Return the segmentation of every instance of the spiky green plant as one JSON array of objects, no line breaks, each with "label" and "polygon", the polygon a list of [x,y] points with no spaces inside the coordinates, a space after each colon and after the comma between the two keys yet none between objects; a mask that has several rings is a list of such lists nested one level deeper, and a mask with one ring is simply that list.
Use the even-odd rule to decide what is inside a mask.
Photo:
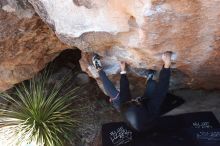
[{"label": "spiky green plant", "polygon": [[8,128],[10,132],[10,139],[11,145],[20,145],[23,143],[33,143],[38,146],[60,146],[65,145],[66,142],[71,142],[74,137],[74,129],[77,125],[78,121],[74,116],[79,110],[71,108],[72,101],[78,97],[77,93],[78,88],[71,89],[67,89],[65,85],[65,81],[63,80],[58,83],[52,85],[48,84],[49,78],[48,72],[42,75],[35,77],[27,83],[28,82],[24,82],[17,86],[13,92],[9,93],[6,92],[0,93],[0,98],[4,98],[5,102],[1,103],[0,110],[0,128]]}]

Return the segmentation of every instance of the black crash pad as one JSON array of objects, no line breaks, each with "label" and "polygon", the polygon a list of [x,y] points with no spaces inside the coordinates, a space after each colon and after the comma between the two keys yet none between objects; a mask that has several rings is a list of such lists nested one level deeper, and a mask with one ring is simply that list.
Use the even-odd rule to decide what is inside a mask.
[{"label": "black crash pad", "polygon": [[103,146],[220,146],[220,125],[218,121],[212,112],[199,112],[195,113],[190,113],[172,116],[165,116],[158,119],[154,128],[150,131],[143,133],[138,133],[129,128],[126,124],[127,123],[121,122],[104,124],[102,127],[102,140]]}]

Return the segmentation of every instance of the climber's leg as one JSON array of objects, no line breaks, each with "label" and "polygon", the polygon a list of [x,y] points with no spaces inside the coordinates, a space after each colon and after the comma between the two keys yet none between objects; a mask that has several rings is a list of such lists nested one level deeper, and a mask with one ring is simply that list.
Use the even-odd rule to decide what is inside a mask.
[{"label": "climber's leg", "polygon": [[148,98],[152,98],[153,93],[156,88],[156,84],[157,84],[155,80],[153,80],[153,77],[156,72],[157,71],[152,70],[148,70],[146,77],[147,77],[147,82],[146,86],[145,91],[142,97],[145,99]]},{"label": "climber's leg", "polygon": [[170,69],[171,61],[171,55],[173,55],[169,52],[165,52],[167,53],[164,53],[162,58],[164,62],[164,65],[161,71],[160,72],[159,78],[159,82],[157,83],[156,88],[154,91],[152,97],[154,98],[150,98],[147,104],[147,106],[149,110],[152,114],[159,115],[160,111],[160,107],[165,98],[169,88],[169,83],[171,71]]},{"label": "climber's leg", "polygon": [[117,90],[113,84],[106,75],[106,73],[102,70],[101,70],[97,73],[99,73],[99,76],[103,84],[105,91],[109,97],[113,99],[117,97],[119,94],[118,90]]},{"label": "climber's leg", "polygon": [[120,83],[120,95],[119,93],[120,97],[120,103],[122,104],[130,100],[131,99],[131,95],[129,86],[129,82],[126,74],[121,74]]},{"label": "climber's leg", "polygon": [[103,84],[104,88],[104,89],[106,93],[110,98],[110,100],[115,108],[119,111],[120,109],[120,101],[119,92],[115,87],[111,81],[109,79],[104,71],[103,71],[99,55],[98,54],[94,54],[93,58],[92,59],[93,64],[94,66],[97,70],[100,78]]},{"label": "climber's leg", "polygon": [[142,97],[145,99],[148,98],[153,98],[153,94],[156,88],[157,83],[156,82],[155,80],[151,79],[150,78],[147,82],[146,86],[145,91]]},{"label": "climber's leg", "polygon": [[104,88],[104,89],[106,93],[110,98],[110,100],[113,106],[116,110],[120,111],[120,106],[121,104],[120,99],[119,92],[115,87],[113,84],[106,75],[106,73],[102,70],[101,70],[97,73],[99,73],[99,76],[103,84]]}]

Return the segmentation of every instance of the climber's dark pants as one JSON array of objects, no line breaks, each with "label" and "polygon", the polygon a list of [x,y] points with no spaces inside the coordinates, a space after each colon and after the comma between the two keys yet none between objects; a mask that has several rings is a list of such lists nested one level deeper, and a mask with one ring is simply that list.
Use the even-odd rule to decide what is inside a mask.
[{"label": "climber's dark pants", "polygon": [[127,76],[124,74],[121,75],[120,84],[120,92],[117,90],[113,84],[106,75],[104,71],[102,70],[99,71],[99,76],[101,80],[103,83],[104,88],[106,93],[110,98],[112,102],[114,108],[116,108],[119,112],[120,110],[120,108],[123,102],[124,104],[125,102],[130,100],[131,98],[129,87],[129,83],[127,79]]},{"label": "climber's dark pants", "polygon": [[[143,97],[147,99],[148,100],[144,100],[144,105],[151,108],[156,108],[160,107],[161,103],[166,95],[167,92],[169,87],[170,69],[168,69],[162,68],[161,72],[160,73],[159,81],[158,84],[155,80],[149,79],[147,83],[147,84]],[[111,98],[113,106],[118,110],[119,110],[121,105],[127,101],[128,101],[132,98],[131,97],[129,86],[129,82],[126,74],[122,74],[120,80],[120,92],[117,90],[113,84],[108,78],[103,70],[100,70],[99,73],[100,78],[103,83],[106,94]]]},{"label": "climber's dark pants", "polygon": [[[147,99],[143,101],[143,106],[147,109],[128,108],[127,109],[129,110],[124,112],[139,113],[143,113],[140,115],[151,115],[155,117],[159,116],[160,108],[161,105],[166,96],[167,92],[168,92],[170,75],[170,69],[162,68],[159,78],[159,82],[157,82],[151,79],[149,80],[148,81],[143,97]],[[122,74],[120,80],[120,92],[116,89],[112,83],[108,78],[103,70],[102,69],[99,73],[100,78],[103,82],[104,88],[107,94],[111,98],[113,106],[119,111],[123,103],[125,103],[128,101],[130,101],[131,97],[129,86],[129,82],[126,74]],[[135,122],[135,125],[131,125],[134,127],[140,127],[142,126],[138,126],[139,122]],[[132,109],[137,110],[139,111],[128,111]],[[133,115],[129,116],[132,117],[132,116]],[[137,117],[140,118],[141,118],[142,117]],[[140,121],[140,119],[139,120],[136,121]]]}]

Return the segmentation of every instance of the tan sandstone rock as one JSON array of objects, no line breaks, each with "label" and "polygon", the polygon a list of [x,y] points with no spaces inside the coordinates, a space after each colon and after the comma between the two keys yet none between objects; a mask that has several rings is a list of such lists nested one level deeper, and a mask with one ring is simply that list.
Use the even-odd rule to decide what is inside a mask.
[{"label": "tan sandstone rock", "polygon": [[[210,1],[204,0],[107,0],[28,0],[32,5],[41,18],[53,29],[60,40],[69,45],[77,47],[82,51],[81,65],[84,71],[95,77],[94,70],[89,67],[90,62],[90,58],[93,52],[100,54],[103,58],[103,63],[106,71],[117,86],[119,76],[115,74],[119,71],[119,61],[124,61],[128,62],[130,71],[129,75],[132,83],[132,89],[136,91],[136,87],[143,87],[144,80],[141,76],[142,68],[159,70],[162,66],[161,55],[164,51],[170,51],[174,52],[173,72],[171,82],[171,88],[184,88],[182,87],[213,89],[220,89],[220,53],[219,49],[220,45],[220,0],[214,0]],[[12,35],[8,33],[7,40],[14,40],[14,43],[5,40],[1,48],[5,54],[11,54],[1,58],[1,86],[11,85],[24,79],[23,76],[30,76],[45,65],[45,63],[52,59],[48,52],[57,52],[57,50],[61,50],[66,47],[59,43],[52,32],[35,16],[29,20],[26,18],[19,19],[5,12],[1,12],[1,21],[10,26]],[[5,4],[6,0],[3,0],[4,10],[12,12],[17,10],[16,0],[8,0],[9,6]],[[19,15],[30,17],[30,11],[19,11]],[[13,55],[22,59],[13,59]],[[18,3],[26,2],[27,0],[23,0]],[[2,29],[7,27],[1,24]],[[12,21],[11,24],[4,20]],[[10,17],[16,20],[9,20]],[[15,73],[20,71],[19,75]]]},{"label": "tan sandstone rock", "polygon": [[31,7],[23,1],[16,2],[18,1],[7,0],[9,1],[1,1],[0,4],[0,91],[6,90],[11,87],[15,84],[32,77],[39,71],[44,68],[47,63],[57,56],[60,51],[67,48],[67,46],[59,41],[53,32],[35,13]]},{"label": "tan sandstone rock", "polygon": [[158,70],[162,67],[161,54],[165,51],[170,51],[174,52],[173,74],[171,81],[171,88],[181,88],[188,87],[193,88],[220,89],[220,36],[220,0],[211,0],[213,1],[202,0],[112,0],[29,0],[43,20],[49,24],[53,28],[59,39],[69,45],[78,47],[83,52],[81,62],[82,68],[92,76],[95,77],[95,73],[91,74],[91,70],[88,65],[90,62],[91,53],[95,52],[99,54],[103,57],[103,62],[106,72],[109,74],[116,84],[118,84],[118,78],[115,74],[119,71],[119,61],[124,61],[128,62],[131,72],[131,81],[133,86],[143,86],[145,80],[139,76],[141,68],[154,69]]}]

